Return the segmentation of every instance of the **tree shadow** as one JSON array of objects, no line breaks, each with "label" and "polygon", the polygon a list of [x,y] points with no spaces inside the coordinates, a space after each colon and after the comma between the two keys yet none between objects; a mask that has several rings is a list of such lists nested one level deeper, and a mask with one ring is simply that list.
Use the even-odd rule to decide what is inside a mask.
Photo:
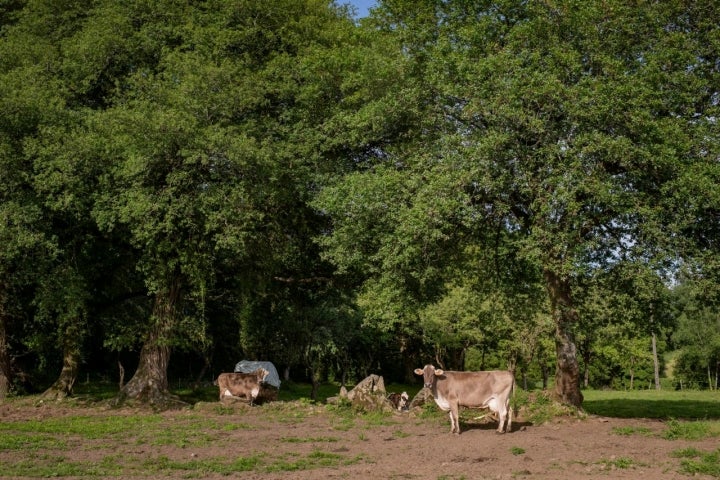
[{"label": "tree shadow", "polygon": [[[460,424],[461,432],[473,430],[494,431],[498,429],[498,422],[494,420],[490,419],[475,420],[461,419]],[[507,433],[511,433],[516,432],[533,425],[532,422],[523,420],[517,421],[514,418],[511,427],[511,428]]]},{"label": "tree shadow", "polygon": [[679,400],[665,399],[616,399],[584,400],[583,409],[588,413],[601,416],[619,418],[643,418],[666,419],[678,419],[695,420],[699,419],[714,420],[720,419],[720,394],[717,401],[711,401],[680,399]]}]

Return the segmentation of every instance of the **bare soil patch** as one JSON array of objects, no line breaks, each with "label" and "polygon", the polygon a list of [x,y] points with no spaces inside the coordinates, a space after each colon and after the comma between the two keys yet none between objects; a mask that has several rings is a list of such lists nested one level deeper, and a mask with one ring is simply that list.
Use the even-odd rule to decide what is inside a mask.
[{"label": "bare soil patch", "polygon": [[[661,420],[621,419],[591,416],[582,419],[566,417],[541,425],[533,425],[516,417],[511,433],[496,435],[494,421],[467,420],[460,435],[449,434],[449,421],[446,417],[422,418],[416,412],[392,414],[384,418],[340,415],[321,405],[275,402],[258,407],[224,406],[219,403],[201,403],[192,408],[155,414],[155,423],[146,431],[133,425],[121,434],[106,438],[88,439],[76,434],[66,436],[64,447],[31,453],[23,449],[0,449],[0,466],[28,461],[35,455],[62,457],[64,462],[99,463],[110,457],[135,466],[132,478],[218,478],[270,479],[349,478],[395,479],[495,479],[518,478],[551,479],[601,478],[624,479],[689,479],[679,472],[681,459],[673,457],[672,452],[691,447],[709,452],[718,448],[717,438],[693,441],[663,439],[659,435],[665,428]],[[52,418],[90,416],[115,420],[138,415],[135,409],[112,409],[100,406],[37,405],[14,401],[0,405],[0,420],[20,422]],[[149,474],[151,462],[161,461],[187,465],[213,459],[225,459],[229,462],[238,458],[257,458],[258,466],[247,471],[232,472],[168,470]],[[179,442],[153,440],[154,432],[178,432],[178,425],[197,425],[199,421],[208,425],[205,431]],[[305,468],[294,469],[289,466],[301,464],[298,459],[329,458]],[[645,434],[619,435],[617,429],[635,429]],[[23,478],[4,475],[0,470],[1,478]]]}]

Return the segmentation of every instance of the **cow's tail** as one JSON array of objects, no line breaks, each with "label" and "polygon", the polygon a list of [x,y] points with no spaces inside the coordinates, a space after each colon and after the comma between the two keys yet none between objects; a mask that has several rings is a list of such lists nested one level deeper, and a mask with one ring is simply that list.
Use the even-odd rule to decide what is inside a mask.
[{"label": "cow's tail", "polygon": [[513,413],[514,395],[515,389],[515,380],[513,374],[513,381],[511,385],[511,389],[510,393],[508,397],[508,416],[507,423],[506,432],[511,432],[512,421]]},{"label": "cow's tail", "polygon": [[507,404],[506,406],[507,412],[507,421],[506,426],[504,432],[511,432],[513,412],[513,407],[515,391],[515,372],[513,368],[510,372],[512,376],[512,380],[509,393],[506,400]]}]

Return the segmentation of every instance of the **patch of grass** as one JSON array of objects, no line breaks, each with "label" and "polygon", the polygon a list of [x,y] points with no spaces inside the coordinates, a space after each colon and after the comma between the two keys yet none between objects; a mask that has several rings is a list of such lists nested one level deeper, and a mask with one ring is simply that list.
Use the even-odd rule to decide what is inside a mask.
[{"label": "patch of grass", "polygon": [[213,473],[225,475],[229,475],[236,472],[244,472],[256,470],[262,466],[262,460],[259,455],[244,457],[238,457],[232,460],[220,457],[201,459],[193,459],[185,461],[172,460],[165,456],[162,456],[145,460],[141,466],[143,472],[159,474],[170,471],[180,471],[188,473],[200,474],[205,475]]},{"label": "patch of grass", "polygon": [[74,396],[82,400],[100,401],[113,399],[118,395],[119,389],[118,384],[105,381],[87,381],[74,384]]},{"label": "patch of grass", "polygon": [[34,451],[52,449],[65,449],[67,444],[64,440],[55,437],[50,435],[27,433],[5,432],[0,437],[0,451],[7,450],[15,450]]},{"label": "patch of grass", "polygon": [[3,476],[16,477],[34,477],[38,478],[59,477],[77,477],[82,476],[109,477],[122,475],[123,467],[118,463],[118,459],[114,456],[108,456],[98,463],[88,462],[75,462],[67,461],[64,457],[43,455],[14,463],[0,462],[0,470]]},{"label": "patch of grass", "polygon": [[352,418],[344,417],[340,417],[337,421],[333,421],[332,424],[333,428],[339,431],[348,431],[355,427],[355,423]]},{"label": "patch of grass", "polygon": [[232,407],[219,402],[215,405],[213,405],[212,410],[215,413],[219,415],[232,415],[237,411]]},{"label": "patch of grass", "polygon": [[686,447],[688,448],[677,450],[672,452],[672,456],[678,458],[692,458],[700,456],[703,452],[694,447]]},{"label": "patch of grass", "polygon": [[520,447],[515,447],[517,446],[513,447],[510,450],[513,455],[521,455],[525,453],[525,449]]},{"label": "patch of grass", "polygon": [[152,446],[174,446],[182,448],[193,446],[205,446],[211,444],[217,436],[201,431],[203,430],[189,428],[178,431],[174,429],[157,431],[151,432],[147,438],[146,443]]},{"label": "patch of grass", "polygon": [[273,419],[281,423],[300,423],[308,417],[325,410],[325,406],[317,404],[307,399],[302,399],[298,400],[285,402],[281,401],[271,402],[255,408],[260,408],[264,417]]},{"label": "patch of grass", "polygon": [[200,386],[182,385],[173,389],[172,393],[178,396],[182,401],[193,405],[200,402],[213,402],[218,400],[218,387],[212,385]]},{"label": "patch of grass", "polygon": [[626,457],[620,457],[612,459],[603,459],[598,463],[605,469],[627,469],[634,468],[638,466],[643,466],[644,464],[637,462],[630,458]]},{"label": "patch of grass", "polygon": [[624,427],[613,427],[612,432],[617,435],[628,436],[636,435],[647,436],[651,436],[654,434],[652,429],[645,427],[639,427],[628,426]]},{"label": "patch of grass", "polygon": [[526,391],[518,389],[515,393],[512,403],[515,416],[519,412],[533,424],[537,425],[545,423],[556,417],[560,416],[577,415],[582,414],[577,409],[561,404],[553,400],[549,391]]},{"label": "patch of grass", "polygon": [[245,423],[228,423],[223,425],[222,425],[221,429],[226,432],[231,431],[248,429],[252,429],[253,427]]},{"label": "patch of grass", "polygon": [[720,436],[720,422],[698,421],[694,422],[680,421],[674,419],[667,422],[666,426],[666,430],[662,433],[662,437],[671,440],[681,439],[690,440],[696,440],[713,437]]},{"label": "patch of grass", "polygon": [[625,391],[583,390],[584,399],[583,408],[587,413],[609,417],[626,418],[689,419],[693,420],[702,419],[710,420],[715,419],[720,420],[720,409],[718,405],[719,398],[717,392],[709,391],[678,391],[658,390]]},{"label": "patch of grass", "polygon": [[361,413],[360,418],[369,426],[390,426],[395,424],[393,417],[384,412],[376,411],[369,411],[371,412]]},{"label": "patch of grass", "polygon": [[281,472],[305,470],[321,468],[333,467],[343,465],[351,465],[360,461],[363,457],[359,456],[349,459],[346,458],[340,454],[325,452],[319,450],[315,450],[304,457],[300,457],[295,459],[283,459],[277,460],[265,466],[263,470],[267,472]]},{"label": "patch of grass", "polygon": [[686,448],[672,453],[675,457],[682,458],[680,471],[685,474],[694,475],[698,474],[705,475],[709,475],[715,477],[720,478],[720,449],[712,452],[703,452],[693,448]]},{"label": "patch of grass", "polygon": [[329,405],[326,407],[328,412],[333,413],[333,418],[330,420],[333,426],[336,430],[347,431],[354,427],[357,416],[352,406],[351,402],[345,399],[340,399],[336,405]]},{"label": "patch of grass", "polygon": [[310,437],[306,438],[294,437],[283,437],[279,441],[290,443],[309,443],[332,442],[336,442],[340,440],[336,437]]},{"label": "patch of grass", "polygon": [[[310,384],[302,383],[297,383],[290,381],[286,381],[281,384],[281,387],[278,393],[278,400],[285,401],[294,401],[303,399],[310,400],[312,391],[312,387]],[[340,389],[339,385],[332,383],[328,383],[319,385],[317,393],[317,403],[325,403],[328,397],[337,396]]]},{"label": "patch of grass", "polygon": [[0,432],[28,432],[36,434],[40,433],[47,434],[77,435],[87,439],[97,439],[124,434],[131,431],[135,432],[150,429],[162,421],[162,417],[158,415],[145,415],[119,416],[74,416],[51,418],[39,420],[16,421],[0,423]]},{"label": "patch of grass", "polygon": [[407,433],[402,431],[403,430],[397,430],[393,431],[393,436],[397,438],[406,438],[410,436],[411,435]]}]

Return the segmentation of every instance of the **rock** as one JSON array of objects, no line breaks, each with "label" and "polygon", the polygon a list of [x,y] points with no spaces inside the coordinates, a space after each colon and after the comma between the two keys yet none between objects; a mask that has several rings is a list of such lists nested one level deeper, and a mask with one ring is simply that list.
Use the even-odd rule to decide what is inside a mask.
[{"label": "rock", "polygon": [[373,374],[364,379],[348,392],[346,388],[342,386],[338,396],[328,398],[327,402],[331,404],[337,404],[341,398],[345,398],[350,401],[354,409],[362,411],[381,411],[390,412],[394,411],[392,404],[386,397],[386,393],[383,376]]},{"label": "rock", "polygon": [[378,375],[372,374],[357,384],[351,391],[347,393],[347,398],[352,401],[359,392],[365,392],[385,396],[386,394],[383,377]]},{"label": "rock", "polygon": [[426,388],[422,388],[415,396],[412,400],[409,405],[409,409],[411,410],[417,407],[421,407],[427,403],[435,402],[431,391]]}]

